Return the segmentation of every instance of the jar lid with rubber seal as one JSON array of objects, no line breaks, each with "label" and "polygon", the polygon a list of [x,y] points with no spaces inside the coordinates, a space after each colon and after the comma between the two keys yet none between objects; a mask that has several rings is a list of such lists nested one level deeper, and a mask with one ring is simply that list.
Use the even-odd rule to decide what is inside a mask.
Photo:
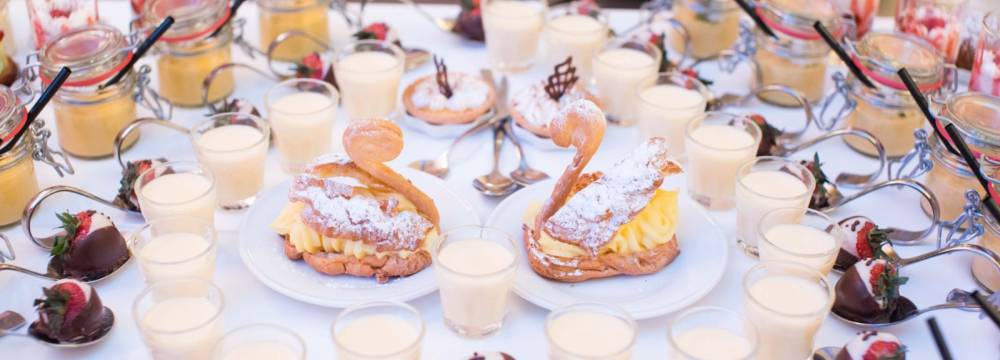
[{"label": "jar lid with rubber seal", "polygon": [[[175,24],[163,35],[158,44],[172,47],[190,45],[200,43],[206,40],[220,28],[226,25],[230,12],[229,3],[225,0],[145,0],[142,23],[149,27],[154,27],[161,23],[167,16],[174,16]],[[231,40],[231,32],[224,32],[230,34],[221,40]]]},{"label": "jar lid with rubber seal", "polygon": [[984,155],[995,161],[1000,161],[1000,98],[976,92],[969,92],[952,96],[942,110],[942,114],[953,124],[957,127],[963,138],[973,152]]},{"label": "jar lid with rubber seal", "polygon": [[839,13],[833,3],[828,0],[803,1],[799,0],[761,0],[757,9],[758,14],[765,23],[780,36],[789,37],[798,40],[823,42],[823,38],[814,30],[813,25],[817,20],[833,33],[837,34],[842,32]]},{"label": "jar lid with rubber seal", "polygon": [[944,77],[944,60],[930,43],[911,35],[889,32],[870,32],[854,45],[855,59],[864,73],[878,85],[885,86],[895,90],[906,91],[906,86],[899,78],[897,72],[902,68],[906,68],[914,81],[923,92],[933,92],[942,86]]},{"label": "jar lid with rubber seal", "polygon": [[73,72],[59,91],[79,91],[75,89],[97,86],[102,84],[111,78],[127,64],[132,55],[131,47],[126,37],[117,29],[107,25],[99,24],[82,28],[63,34],[46,45],[39,54],[43,83],[57,75],[63,66],[70,68]]}]

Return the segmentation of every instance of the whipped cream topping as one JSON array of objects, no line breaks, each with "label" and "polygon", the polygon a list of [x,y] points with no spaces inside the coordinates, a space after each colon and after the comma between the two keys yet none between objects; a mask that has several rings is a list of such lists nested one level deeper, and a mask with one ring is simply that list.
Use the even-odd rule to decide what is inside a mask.
[{"label": "whipped cream topping", "polygon": [[867,259],[862,261],[858,261],[854,266],[864,283],[869,295],[873,297],[880,308],[885,310],[886,305],[880,297],[875,296],[873,287],[871,281],[871,271],[876,265],[881,264],[887,269],[891,266],[885,259]]},{"label": "whipped cream topping", "polygon": [[664,178],[662,170],[670,161],[667,157],[667,148],[665,140],[661,138],[651,138],[616,164],[601,177],[572,196],[544,225],[544,230],[555,239],[566,242],[572,242],[594,255],[612,238],[621,226],[631,221],[632,217],[647,205]]},{"label": "whipped cream topping", "polygon": [[436,79],[433,75],[419,80],[412,95],[411,100],[417,107],[433,110],[440,110],[461,111],[480,107],[487,101],[490,91],[489,85],[481,78],[461,73],[449,72],[448,77],[453,93],[452,97],[447,97],[440,92]]},{"label": "whipped cream topping", "polygon": [[873,343],[881,341],[900,344],[899,340],[894,334],[875,331],[864,331],[859,333],[849,342],[845,345],[845,349],[852,360],[858,360],[865,359],[864,356]]},{"label": "whipped cream topping", "polygon": [[82,291],[84,295],[85,303],[89,303],[91,296],[92,291],[90,285],[75,279],[71,279],[67,278],[68,279],[62,279],[54,282],[51,288],[53,288],[58,285],[65,283],[69,283],[76,284]]},{"label": "whipped cream topping", "polygon": [[544,128],[548,128],[549,124],[562,108],[578,100],[586,98],[585,94],[578,86],[574,86],[563,95],[558,102],[551,99],[543,87],[547,84],[543,81],[522,90],[515,94],[511,101],[510,106],[520,114],[529,123],[536,126]]}]

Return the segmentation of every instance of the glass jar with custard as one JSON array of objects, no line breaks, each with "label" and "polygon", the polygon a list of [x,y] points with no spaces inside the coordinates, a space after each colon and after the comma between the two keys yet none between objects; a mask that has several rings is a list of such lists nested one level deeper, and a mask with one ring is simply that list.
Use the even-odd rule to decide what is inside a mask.
[{"label": "glass jar with custard", "polygon": [[[1000,166],[995,165],[1000,159],[1000,98],[972,92],[953,96],[942,108],[939,118],[954,124],[969,147],[978,156],[986,156],[986,161],[980,161],[984,174],[994,179],[1000,179]],[[964,192],[969,189],[976,189],[981,196],[985,196],[983,189],[960,155],[950,153],[936,134],[931,134],[927,139],[932,165],[924,180],[925,185],[933,192],[940,205],[942,219],[955,219],[963,212],[965,202]],[[928,205],[924,204],[925,213],[930,213]]]},{"label": "glass jar with custard", "polygon": [[[677,0],[672,9],[674,18],[682,25],[688,36],[688,42],[691,47],[691,56],[696,59],[705,59],[717,57],[722,50],[731,48],[738,38],[741,12],[737,4],[730,0]],[[670,36],[671,46],[677,53],[683,53],[686,45],[683,36]]]},{"label": "glass jar with custard", "polygon": [[[980,256],[977,256],[972,259],[972,263],[971,267],[974,277],[981,286],[991,292],[995,292],[1000,290],[1000,270],[990,261]],[[983,211],[984,215],[984,232],[978,239],[978,244],[1000,255],[1000,224],[992,217],[988,211]]]},{"label": "glass jar with custard", "polygon": [[[753,60],[757,68],[758,86],[783,85],[798,91],[802,96],[811,102],[817,101],[823,97],[828,55],[832,51],[812,26],[818,20],[834,34],[842,33],[841,23],[836,9],[829,0],[800,1],[796,0],[760,0],[757,12],[761,18],[775,33],[776,37],[771,37],[757,28],[754,36],[756,47]],[[778,106],[795,107],[800,106],[799,102],[787,94],[776,92],[764,92],[757,95],[761,100]]]},{"label": "glass jar with custard", "polygon": [[[944,76],[944,61],[930,44],[923,40],[910,35],[886,32],[871,32],[854,45],[855,55],[863,71],[876,87],[870,88],[861,83],[853,74],[848,74],[846,86],[847,95],[855,106],[847,115],[846,127],[868,131],[884,144],[886,155],[892,158],[903,156],[914,147],[913,131],[923,127],[926,121],[919,108],[896,73],[901,68],[905,67],[920,89],[926,93],[935,92],[942,88]],[[855,151],[870,156],[876,156],[877,152],[869,143],[855,137],[846,137],[845,142]]]},{"label": "glass jar with custard", "polygon": [[[41,77],[44,85],[64,67],[70,68],[73,72],[54,97],[52,105],[61,149],[75,156],[89,158],[104,157],[112,154],[114,140],[119,131],[136,118],[136,101],[134,96],[138,75],[134,70],[111,86],[102,86],[129,62],[132,53],[126,37],[114,27],[99,24],[78,29],[56,37],[43,48],[39,55]],[[131,145],[137,137],[130,137],[125,144]]]},{"label": "glass jar with custard", "polygon": [[[280,34],[290,31],[300,31],[323,43],[329,43],[328,16],[330,0],[257,0],[259,15],[259,23],[260,45],[266,49]],[[285,61],[299,61],[308,54],[326,50],[322,44],[303,37],[293,37],[283,42],[275,48],[271,55],[273,59]]]},{"label": "glass jar with custard", "polygon": [[232,69],[227,69],[217,76],[211,88],[203,89],[203,82],[213,70],[223,64],[231,62],[231,52],[233,40],[233,31],[227,20],[230,11],[226,0],[147,0],[144,5],[143,24],[149,30],[161,23],[166,16],[173,16],[176,22],[157,43],[156,48],[159,55],[157,62],[160,94],[174,105],[185,107],[196,107],[219,101],[231,93],[235,87]]}]

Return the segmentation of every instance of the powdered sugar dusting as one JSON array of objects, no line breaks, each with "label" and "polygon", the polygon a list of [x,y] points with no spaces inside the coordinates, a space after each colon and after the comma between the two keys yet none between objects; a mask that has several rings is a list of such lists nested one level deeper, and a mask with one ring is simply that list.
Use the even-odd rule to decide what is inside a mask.
[{"label": "powdered sugar dusting", "polygon": [[668,164],[666,141],[661,138],[652,138],[640,146],[616,164],[597,180],[581,190],[569,199],[544,225],[544,230],[551,236],[560,241],[577,245],[588,251],[593,255],[597,255],[599,249],[611,240],[620,227],[628,222],[647,205],[664,178],[663,170]]},{"label": "powdered sugar dusting", "polygon": [[518,112],[528,122],[536,126],[547,128],[552,120],[557,117],[561,109],[580,99],[586,99],[585,93],[576,86],[573,87],[562,96],[558,102],[551,99],[544,88],[546,82],[540,82],[522,90],[515,94],[511,101],[510,106]]}]

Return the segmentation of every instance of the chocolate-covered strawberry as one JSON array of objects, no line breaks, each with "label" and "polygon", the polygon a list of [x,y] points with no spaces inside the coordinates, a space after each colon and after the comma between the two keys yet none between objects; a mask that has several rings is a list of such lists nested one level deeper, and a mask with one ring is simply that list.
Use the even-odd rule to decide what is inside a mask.
[{"label": "chocolate-covered strawberry", "polygon": [[900,341],[896,336],[890,333],[874,331],[864,331],[859,333],[846,344],[836,356],[836,360],[905,360],[906,347]]},{"label": "chocolate-covered strawberry", "polygon": [[513,356],[503,352],[493,352],[481,353],[475,352],[473,356],[468,359],[471,360],[516,360]]},{"label": "chocolate-covered strawberry", "polygon": [[[131,211],[137,212],[141,209],[134,188],[139,175],[156,166],[168,162],[163,158],[156,159],[148,159],[132,161],[127,164],[123,172],[118,192],[113,202],[116,205]],[[168,167],[157,173],[146,175],[150,177],[147,181],[164,174],[167,174],[172,172]]]},{"label": "chocolate-covered strawberry", "polygon": [[863,216],[855,216],[840,220],[839,225],[846,235],[841,244],[841,248],[836,259],[835,268],[841,270],[846,270],[861,259],[870,258],[881,259],[886,257],[881,248],[883,244],[892,244],[888,237],[891,230],[880,229],[875,222],[868,218]]},{"label": "chocolate-covered strawberry", "polygon": [[305,56],[294,68],[295,76],[297,78],[311,79],[325,81],[335,88],[339,90],[339,86],[336,79],[333,69],[333,63],[332,59],[317,52],[313,52]]},{"label": "chocolate-covered strawberry", "polygon": [[906,283],[907,278],[900,276],[895,265],[883,259],[865,259],[858,262],[846,271],[838,281],[835,288],[836,298],[833,307],[833,312],[846,319],[866,323],[882,323],[905,317],[913,307],[912,303],[900,295],[900,286]]},{"label": "chocolate-covered strawberry", "polygon": [[52,259],[50,266],[56,273],[66,277],[88,280],[102,277],[113,272],[129,259],[130,254],[124,238],[108,217],[93,210],[73,214],[66,212],[57,215],[62,224],[63,234],[56,237],[51,251]]},{"label": "chocolate-covered strawberry", "polygon": [[460,0],[461,10],[457,17],[453,31],[468,39],[482,42],[485,38],[485,34],[482,19],[482,10],[480,4],[480,0]]},{"label": "chocolate-covered strawberry", "polygon": [[783,131],[769,124],[763,116],[758,114],[754,114],[749,116],[752,121],[758,125],[761,131],[761,139],[756,156],[772,156],[774,149],[777,145],[777,142],[783,132]]},{"label": "chocolate-covered strawberry", "polygon": [[64,279],[55,282],[50,288],[43,288],[43,296],[35,300],[34,305],[40,317],[29,327],[29,333],[36,337],[49,342],[80,342],[95,338],[104,330],[106,318],[105,314],[106,310],[96,292],[92,287],[82,282],[71,279]]},{"label": "chocolate-covered strawberry", "polygon": [[799,163],[810,171],[815,179],[815,187],[808,206],[810,209],[821,210],[831,205],[831,198],[836,192],[836,187],[829,179],[822,169],[823,164],[820,160],[818,153],[814,153],[813,159],[809,161],[803,160]]}]

